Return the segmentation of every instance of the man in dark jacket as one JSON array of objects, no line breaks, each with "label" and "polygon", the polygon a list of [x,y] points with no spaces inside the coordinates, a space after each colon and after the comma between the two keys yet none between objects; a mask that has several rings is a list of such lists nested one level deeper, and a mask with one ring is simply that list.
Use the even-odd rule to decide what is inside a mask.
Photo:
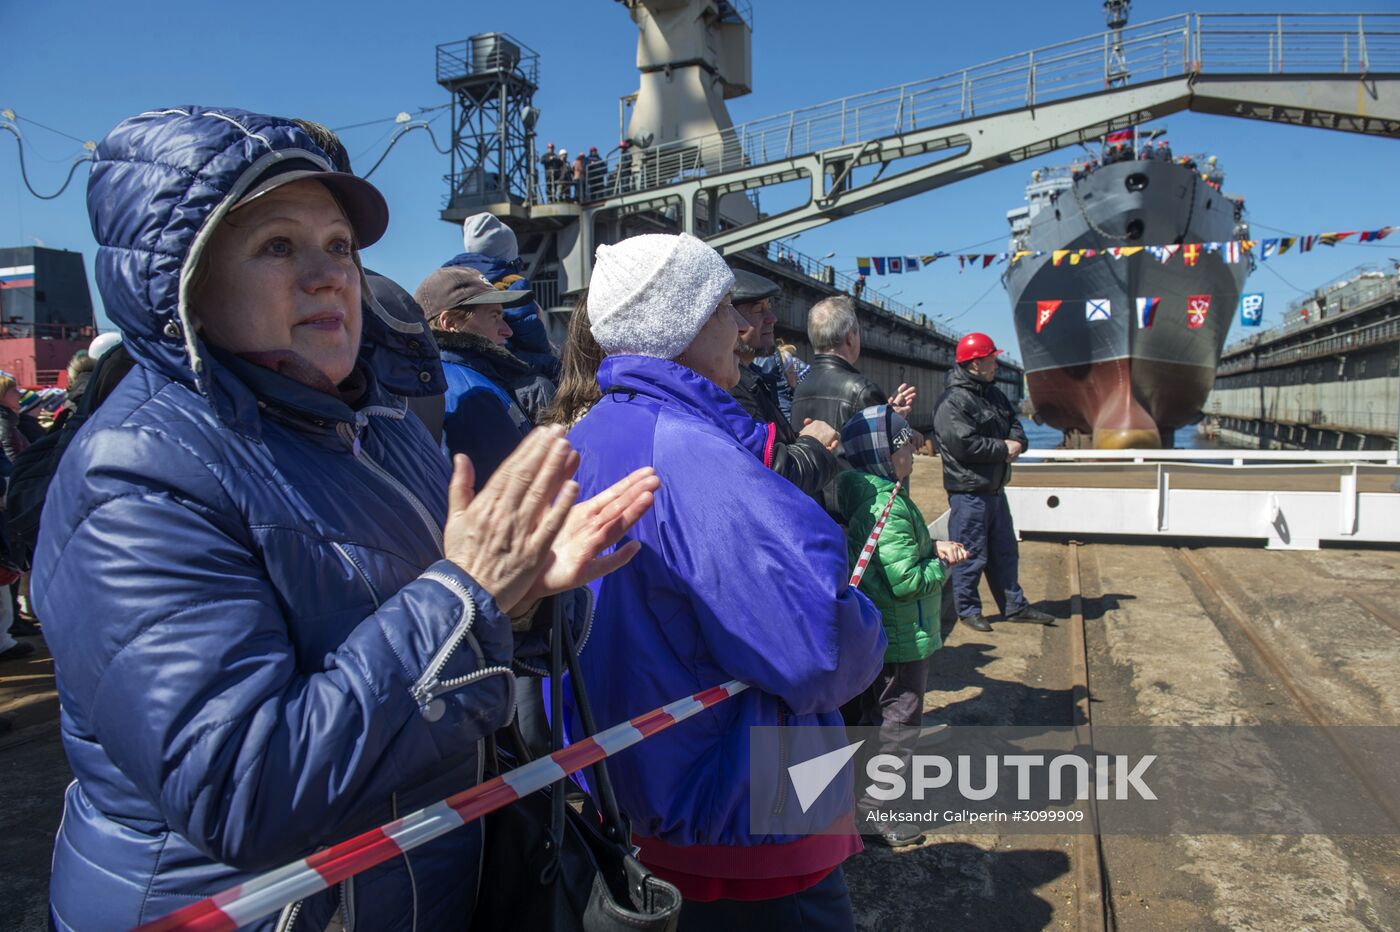
[{"label": "man in dark jacket", "polygon": [[[818,302],[810,309],[808,317],[808,338],[816,354],[807,376],[799,383],[794,395],[791,423],[796,430],[812,422],[824,422],[834,426],[837,431],[854,415],[867,407],[889,403],[901,417],[908,418],[917,394],[913,386],[902,384],[894,396],[887,396],[875,382],[862,375],[855,365],[861,353],[861,337],[854,301],[846,295],[837,295]],[[828,512],[837,517],[834,482],[827,485],[825,497]],[[838,472],[851,466],[844,459],[838,458]]]},{"label": "man in dark jacket", "polygon": [[839,444],[839,436],[831,425],[820,420],[804,425],[800,433],[783,416],[773,387],[754,366],[756,358],[772,355],[776,347],[773,327],[777,319],[771,310],[772,299],[781,293],[781,286],[765,277],[736,268],[731,300],[745,323],[738,336],[738,350],[740,357],[739,382],[729,391],[749,415],[759,422],[772,424],[774,430],[772,469],[809,495],[820,500],[822,490],[835,476],[838,466],[835,450]]},{"label": "man in dark jacket", "polygon": [[792,423],[795,427],[808,421],[824,421],[839,428],[855,414],[867,407],[888,403],[903,417],[908,417],[916,396],[914,386],[902,383],[894,396],[887,396],[875,382],[862,375],[856,367],[861,351],[861,334],[853,300],[844,294],[821,300],[810,309],[808,320],[808,336],[816,355],[807,376],[799,385],[794,396]]},{"label": "man in dark jacket", "polygon": [[953,586],[958,616],[962,622],[977,631],[991,632],[991,625],[983,618],[978,587],[984,569],[992,592],[1005,620],[1049,624],[1053,617],[1030,606],[1018,582],[1018,552],[1014,528],[1004,490],[1011,473],[1011,463],[1027,448],[1027,437],[1009,401],[994,384],[999,351],[987,335],[973,332],[959,342],[956,353],[957,364],[948,374],[946,386],[934,409],[935,440],[943,463],[944,482],[950,505],[949,537],[965,546],[969,558],[953,568]]}]

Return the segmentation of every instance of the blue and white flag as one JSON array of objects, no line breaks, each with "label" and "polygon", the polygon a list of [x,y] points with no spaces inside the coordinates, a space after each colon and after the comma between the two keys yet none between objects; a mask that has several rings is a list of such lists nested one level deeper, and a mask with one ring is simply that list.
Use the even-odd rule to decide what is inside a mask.
[{"label": "blue and white flag", "polygon": [[906,272],[917,272],[920,268],[920,261],[917,257],[907,256],[904,259],[904,267]]},{"label": "blue and white flag", "polygon": [[1111,319],[1111,299],[1101,298],[1099,299],[1088,299],[1086,303],[1086,319],[1089,321],[1098,321]]},{"label": "blue and white flag", "polygon": [[1263,240],[1261,244],[1261,261],[1265,261],[1272,257],[1279,255],[1280,240],[1276,238]]},{"label": "blue and white flag", "polygon": [[1256,327],[1260,326],[1263,318],[1264,298],[1264,293],[1249,293],[1241,296],[1240,310],[1242,326]]},{"label": "blue and white flag", "polygon": [[886,263],[890,274],[901,274],[903,271],[903,257],[886,257]]}]

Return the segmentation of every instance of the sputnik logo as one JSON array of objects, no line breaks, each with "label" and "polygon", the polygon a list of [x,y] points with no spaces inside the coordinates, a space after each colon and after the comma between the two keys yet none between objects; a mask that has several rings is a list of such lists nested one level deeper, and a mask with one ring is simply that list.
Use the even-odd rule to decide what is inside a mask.
[{"label": "sputnik logo", "polygon": [[865,741],[861,740],[794,765],[787,768],[803,814],[809,809],[853,757]]}]

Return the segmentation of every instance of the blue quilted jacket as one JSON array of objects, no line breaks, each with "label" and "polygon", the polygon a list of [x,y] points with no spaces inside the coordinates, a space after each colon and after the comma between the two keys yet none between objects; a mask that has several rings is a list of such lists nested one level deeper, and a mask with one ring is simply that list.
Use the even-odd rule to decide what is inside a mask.
[{"label": "blue quilted jacket", "polygon": [[[138,365],[83,428],[65,454],[47,498],[32,589],[56,663],[63,741],[74,773],[54,854],[50,909],[58,929],[128,929],[479,781],[479,739],[506,721],[513,702],[510,625],[489,596],[441,554],[449,465],[401,396],[444,390],[436,349],[421,320],[396,319],[365,291],[361,401],[353,407],[266,370],[214,352],[193,334],[179,287],[217,219],[268,164],[291,154],[329,164],[311,140],[290,122],[231,110],[183,107],[142,114],[122,123],[99,145],[88,191],[102,298]],[[463,927],[473,900],[482,838],[472,825],[284,911],[282,926],[321,929],[337,907],[350,927],[379,930]]]}]

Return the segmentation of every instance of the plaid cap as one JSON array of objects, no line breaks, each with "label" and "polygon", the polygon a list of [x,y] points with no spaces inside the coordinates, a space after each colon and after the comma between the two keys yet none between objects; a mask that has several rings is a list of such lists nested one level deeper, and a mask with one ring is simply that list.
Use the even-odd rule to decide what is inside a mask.
[{"label": "plaid cap", "polygon": [[913,440],[914,433],[907,421],[887,404],[866,407],[853,416],[841,429],[842,453],[855,469],[890,479],[896,478],[892,462],[893,454]]}]

